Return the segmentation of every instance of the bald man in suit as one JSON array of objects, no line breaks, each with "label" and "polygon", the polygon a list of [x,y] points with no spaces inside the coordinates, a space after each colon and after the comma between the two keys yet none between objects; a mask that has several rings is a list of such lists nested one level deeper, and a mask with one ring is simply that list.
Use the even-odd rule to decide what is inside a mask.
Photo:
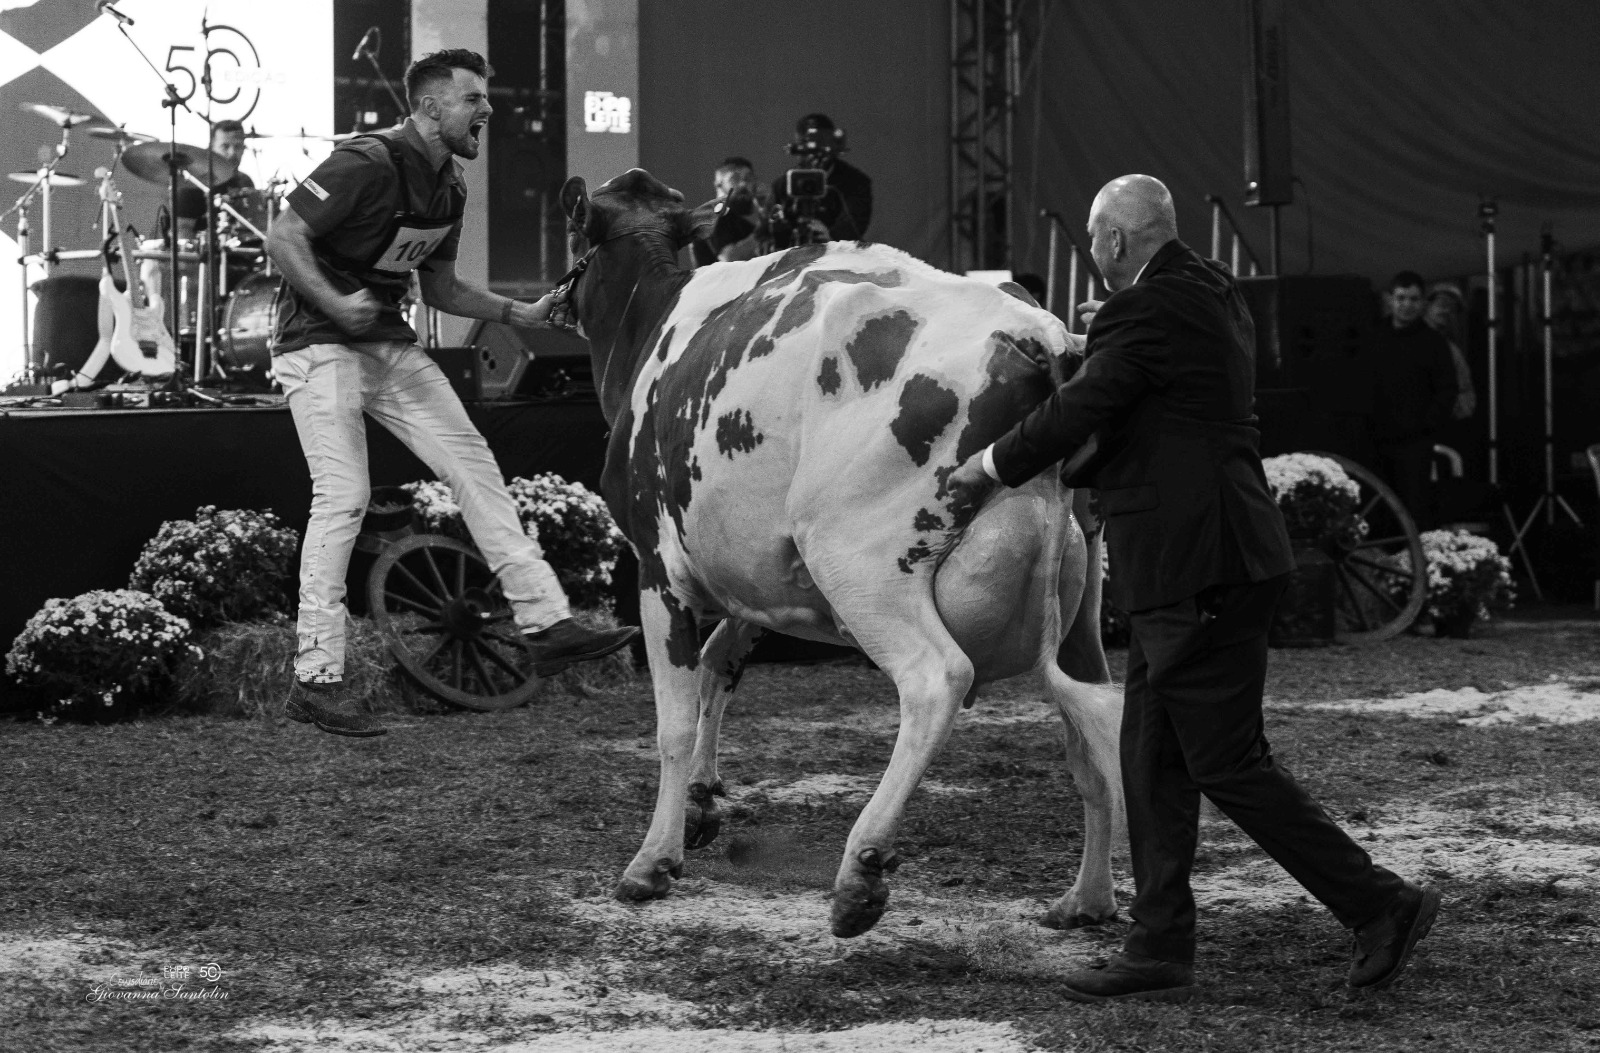
[{"label": "bald man in suit", "polygon": [[994,484],[1017,486],[1064,460],[1067,484],[1097,488],[1113,566],[1110,600],[1130,614],[1131,631],[1120,755],[1136,891],[1124,950],[1102,966],[1080,970],[1066,978],[1066,993],[1077,1001],[1182,1000],[1193,994],[1196,911],[1189,880],[1197,843],[1200,793],[1207,796],[1357,936],[1348,982],[1356,988],[1379,988],[1394,981],[1437,914],[1440,896],[1377,865],[1276,762],[1264,734],[1262,707],[1270,616],[1294,564],[1283,521],[1265,482],[1254,415],[1254,325],[1234,279],[1224,265],[1201,258],[1179,240],[1171,195],[1159,180],[1132,174],[1112,181],[1097,194],[1088,221],[1092,255],[1112,293],[1091,317],[1083,366],[1055,394],[992,446],[958,466],[950,481],[977,501]]}]

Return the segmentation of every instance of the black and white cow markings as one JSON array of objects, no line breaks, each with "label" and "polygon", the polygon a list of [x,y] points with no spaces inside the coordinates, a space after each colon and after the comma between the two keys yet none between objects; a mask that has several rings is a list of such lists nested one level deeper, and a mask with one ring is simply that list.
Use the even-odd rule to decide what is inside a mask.
[{"label": "black and white cow markings", "polygon": [[831,396],[837,394],[841,388],[842,378],[839,370],[838,359],[834,356],[828,356],[823,358],[817,378],[818,385],[824,395]]},{"label": "black and white cow markings", "polygon": [[764,436],[755,429],[751,413],[747,410],[736,410],[718,417],[716,432],[716,441],[719,452],[733,461],[736,452],[750,453],[763,441]]},{"label": "black and white cow markings", "polygon": [[918,467],[925,466],[930,456],[933,445],[955,419],[959,409],[959,399],[956,393],[929,376],[919,373],[913,375],[902,388],[899,401],[899,411],[890,426],[891,432]]},{"label": "black and white cow markings", "polygon": [[846,347],[846,352],[855,367],[858,380],[866,391],[891,379],[921,323],[909,311],[899,310],[888,314],[867,318],[860,325]]},{"label": "black and white cow markings", "polygon": [[818,289],[827,284],[870,284],[885,288],[896,288],[904,283],[904,276],[898,272],[868,273],[839,269],[808,272],[801,281],[800,287],[785,304],[772,333],[772,337],[777,340],[810,322],[815,313]]}]

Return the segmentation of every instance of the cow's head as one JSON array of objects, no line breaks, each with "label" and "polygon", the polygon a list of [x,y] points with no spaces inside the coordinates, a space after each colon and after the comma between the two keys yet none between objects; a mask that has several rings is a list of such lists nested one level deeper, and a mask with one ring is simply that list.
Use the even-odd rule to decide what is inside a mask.
[{"label": "cow's head", "polygon": [[575,256],[624,232],[657,230],[669,237],[675,247],[681,248],[695,236],[708,233],[716,218],[709,205],[696,209],[685,207],[683,194],[669,187],[642,169],[635,168],[602,184],[590,195],[584,178],[575,176],[568,179],[561,190],[560,203],[569,220],[569,247]]}]

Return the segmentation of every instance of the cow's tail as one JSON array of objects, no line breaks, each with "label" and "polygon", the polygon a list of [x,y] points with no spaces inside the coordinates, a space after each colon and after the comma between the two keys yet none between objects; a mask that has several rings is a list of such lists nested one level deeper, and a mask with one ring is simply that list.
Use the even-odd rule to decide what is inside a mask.
[{"label": "cow's tail", "polygon": [[1076,610],[1062,612],[1068,628],[1058,649],[1056,667],[1074,680],[1095,683],[1110,683],[1111,676],[1101,634],[1101,614],[1105,578],[1104,549],[1105,542],[1102,524],[1090,508],[1089,489],[1080,488],[1073,491],[1072,508],[1086,538],[1087,561],[1084,586]]}]

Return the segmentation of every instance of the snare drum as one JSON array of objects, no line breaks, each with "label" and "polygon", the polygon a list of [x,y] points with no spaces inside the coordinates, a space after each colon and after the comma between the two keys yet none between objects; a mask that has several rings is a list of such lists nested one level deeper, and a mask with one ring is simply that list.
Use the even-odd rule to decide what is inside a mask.
[{"label": "snare drum", "polygon": [[225,308],[223,325],[216,351],[217,361],[230,381],[240,386],[268,390],[271,385],[271,342],[275,319],[274,304],[283,279],[279,276],[257,273],[246,277],[230,295]]}]

